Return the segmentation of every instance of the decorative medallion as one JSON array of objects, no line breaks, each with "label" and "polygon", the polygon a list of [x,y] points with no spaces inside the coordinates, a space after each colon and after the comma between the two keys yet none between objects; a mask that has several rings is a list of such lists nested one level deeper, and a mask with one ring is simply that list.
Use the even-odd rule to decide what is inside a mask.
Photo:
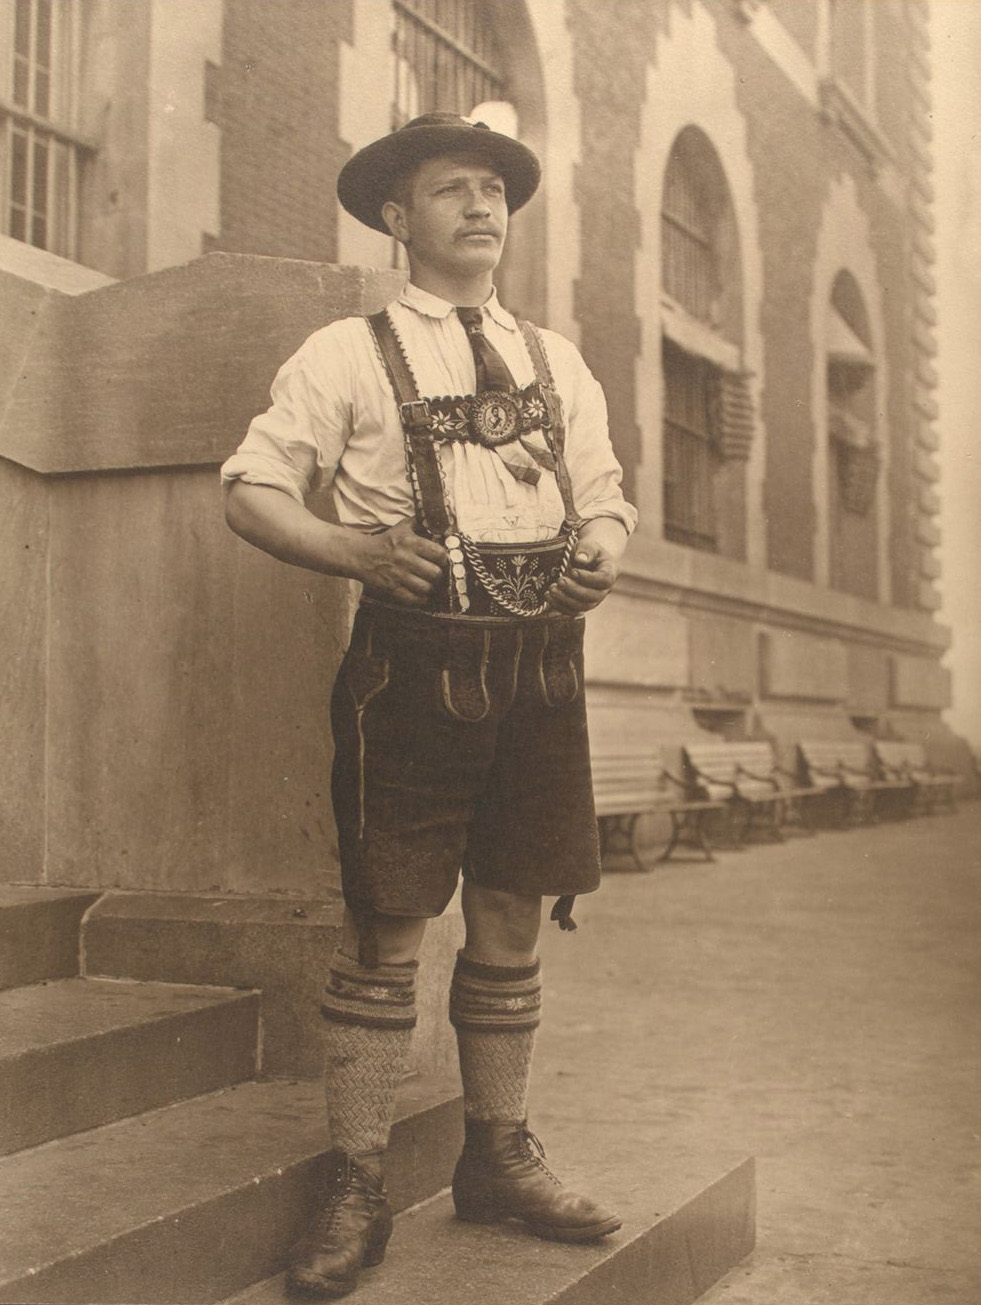
[{"label": "decorative medallion", "polygon": [[521,405],[519,396],[503,391],[487,391],[474,396],[472,418],[475,432],[480,442],[492,448],[514,439],[520,431]]}]

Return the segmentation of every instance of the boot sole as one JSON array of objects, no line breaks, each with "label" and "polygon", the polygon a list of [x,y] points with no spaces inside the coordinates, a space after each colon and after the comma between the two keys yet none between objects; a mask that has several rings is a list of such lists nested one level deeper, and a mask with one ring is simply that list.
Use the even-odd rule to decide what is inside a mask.
[{"label": "boot sole", "polygon": [[461,1221],[486,1225],[514,1221],[524,1224],[533,1234],[542,1239],[568,1243],[580,1243],[598,1240],[619,1230],[622,1226],[622,1219],[615,1216],[595,1224],[578,1227],[566,1227],[536,1223],[521,1216],[489,1211],[469,1212],[457,1210],[456,1217]]},{"label": "boot sole", "polygon": [[[349,1279],[327,1279],[300,1269],[293,1269],[288,1272],[286,1279],[287,1293],[294,1298],[328,1300],[338,1299],[349,1294],[357,1287],[360,1277],[360,1270]],[[387,1248],[387,1240],[384,1246],[365,1255],[361,1269],[370,1269],[378,1266],[383,1262]]]}]

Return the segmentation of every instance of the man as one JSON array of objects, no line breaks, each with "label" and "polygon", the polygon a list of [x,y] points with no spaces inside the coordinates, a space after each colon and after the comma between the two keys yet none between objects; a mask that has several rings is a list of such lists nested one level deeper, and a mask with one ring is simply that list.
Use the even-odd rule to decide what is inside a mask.
[{"label": "man", "polygon": [[[602,393],[575,348],[561,337],[517,322],[497,301],[491,277],[502,255],[510,213],[528,201],[539,183],[539,162],[525,145],[454,115],[430,113],[362,150],[344,166],[337,194],[353,216],[404,244],[410,283],[384,314],[341,320],[315,333],[281,369],[272,388],[273,403],[223,469],[228,523],[243,538],[288,563],[362,582],[364,596],[331,702],[336,754],[332,786],[346,907],[344,931],[324,992],[327,1103],[335,1172],[324,1208],[293,1254],[288,1284],[296,1294],[335,1298],[353,1289],[361,1267],[381,1262],[392,1225],[382,1179],[382,1159],[415,1015],[414,977],[425,921],[446,909],[462,869],[465,937],[451,985],[450,1016],[458,1036],[467,1138],[452,1183],[457,1217],[478,1223],[517,1218],[545,1239],[586,1242],[619,1229],[619,1217],[562,1187],[546,1168],[526,1122],[526,1091],[541,998],[537,948],[543,896],[557,896],[553,917],[570,929],[573,895],[598,887],[599,867],[582,693],[582,617],[611,591],[636,513],[623,499]],[[338,524],[321,521],[303,506],[309,489],[324,479],[331,483]]]}]

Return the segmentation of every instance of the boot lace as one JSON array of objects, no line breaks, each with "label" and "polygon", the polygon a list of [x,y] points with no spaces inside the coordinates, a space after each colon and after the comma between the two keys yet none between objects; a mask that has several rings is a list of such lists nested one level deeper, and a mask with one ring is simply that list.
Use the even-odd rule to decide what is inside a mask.
[{"label": "boot lace", "polygon": [[324,1237],[334,1229],[341,1215],[346,1198],[354,1192],[358,1184],[358,1175],[353,1165],[347,1164],[335,1171],[329,1182],[327,1200],[316,1222],[317,1232]]},{"label": "boot lace", "polygon": [[525,1157],[541,1170],[554,1185],[561,1187],[561,1182],[552,1172],[545,1163],[546,1153],[544,1146],[536,1135],[525,1127],[520,1134],[522,1150]]}]

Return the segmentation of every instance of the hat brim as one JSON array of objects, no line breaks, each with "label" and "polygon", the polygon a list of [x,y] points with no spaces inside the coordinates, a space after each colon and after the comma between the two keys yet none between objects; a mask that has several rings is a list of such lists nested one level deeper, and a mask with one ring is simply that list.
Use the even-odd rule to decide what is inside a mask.
[{"label": "hat brim", "polygon": [[537,189],[542,174],[538,159],[528,147],[504,134],[472,126],[434,125],[397,131],[364,147],[344,165],[337,179],[337,195],[343,207],[365,225],[384,234],[390,234],[381,214],[381,209],[390,196],[393,181],[428,159],[449,154],[473,155],[494,167],[504,180],[507,208],[511,214],[528,202]]}]

